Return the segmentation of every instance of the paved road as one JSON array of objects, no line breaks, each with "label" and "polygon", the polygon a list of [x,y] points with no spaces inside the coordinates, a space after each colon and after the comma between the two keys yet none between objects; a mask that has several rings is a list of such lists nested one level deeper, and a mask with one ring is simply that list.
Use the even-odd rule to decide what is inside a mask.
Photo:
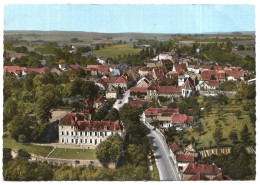
[{"label": "paved road", "polygon": [[157,166],[160,176],[160,180],[165,181],[169,181],[180,180],[179,176],[178,175],[177,168],[173,163],[170,156],[169,151],[166,145],[163,143],[162,138],[155,130],[152,130],[152,128],[154,128],[147,124],[144,124],[145,127],[148,133],[148,137],[149,137],[151,143],[154,150],[154,154]]},{"label": "paved road", "polygon": [[123,98],[122,99],[118,99],[113,106],[113,108],[116,108],[118,110],[125,104],[129,102],[128,97],[129,99],[130,94],[130,90],[129,90],[125,91],[125,93],[123,94]]}]

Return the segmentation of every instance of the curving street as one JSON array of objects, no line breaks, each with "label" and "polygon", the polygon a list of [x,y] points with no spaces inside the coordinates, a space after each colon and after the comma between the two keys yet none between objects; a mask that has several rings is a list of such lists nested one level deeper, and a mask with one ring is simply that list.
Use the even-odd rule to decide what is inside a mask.
[{"label": "curving street", "polygon": [[162,138],[156,130],[153,130],[153,128],[151,125],[147,124],[144,123],[145,129],[147,130],[149,139],[152,145],[154,152],[154,154],[161,181],[176,181],[180,180],[180,178],[178,174],[177,168],[175,164],[173,164],[173,162],[170,156],[168,148],[164,142]]}]

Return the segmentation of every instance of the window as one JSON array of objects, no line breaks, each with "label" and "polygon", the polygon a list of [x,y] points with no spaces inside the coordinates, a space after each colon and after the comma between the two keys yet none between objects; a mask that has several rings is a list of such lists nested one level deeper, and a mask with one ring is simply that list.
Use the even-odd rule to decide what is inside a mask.
[{"label": "window", "polygon": [[85,132],[85,136],[87,136],[87,132]]},{"label": "window", "polygon": [[78,139],[75,139],[75,143],[77,144],[78,143]]},{"label": "window", "polygon": [[95,146],[97,143],[97,139],[95,139]]},{"label": "window", "polygon": [[62,130],[64,128],[62,125]]},{"label": "window", "polygon": [[66,135],[70,135],[69,134],[68,130]]},{"label": "window", "polygon": [[92,139],[90,139],[90,143],[92,143]]},{"label": "window", "polygon": [[62,130],[61,135],[64,135],[63,131]]},{"label": "window", "polygon": [[90,132],[90,136],[92,136],[92,132]]},{"label": "window", "polygon": [[62,137],[62,143],[64,143],[64,139]]},{"label": "window", "polygon": [[71,133],[71,136],[75,135],[74,134],[73,130]]},{"label": "window", "polygon": [[95,136],[97,136],[97,132],[95,132]]},{"label": "window", "polygon": [[107,136],[107,132],[105,132],[105,136]]},{"label": "window", "polygon": [[71,143],[74,143],[74,139],[71,139]]},{"label": "window", "polygon": [[88,143],[87,140],[88,139],[85,139],[85,143]]},{"label": "window", "polygon": [[83,143],[82,140],[83,139],[80,139],[80,143]]},{"label": "window", "polygon": [[73,129],[73,126],[71,126],[71,129]]}]

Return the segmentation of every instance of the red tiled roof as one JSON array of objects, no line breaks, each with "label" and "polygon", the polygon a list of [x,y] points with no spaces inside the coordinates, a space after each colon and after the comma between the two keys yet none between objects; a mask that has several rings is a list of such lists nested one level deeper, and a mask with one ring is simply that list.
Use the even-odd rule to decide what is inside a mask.
[{"label": "red tiled roof", "polygon": [[135,100],[137,101],[130,100],[129,103],[131,106],[136,107],[142,106],[143,104],[148,103],[148,101],[142,100]]},{"label": "red tiled roof", "polygon": [[203,65],[202,68],[205,69],[209,69],[213,66],[209,65]]},{"label": "red tiled roof", "polygon": [[152,83],[150,83],[148,87],[148,90],[153,90],[157,89],[155,85]]},{"label": "red tiled roof", "polygon": [[107,78],[103,78],[103,81],[107,83],[115,83],[117,79],[117,77],[109,77]]},{"label": "red tiled roof", "polygon": [[188,116],[184,114],[173,114],[171,117],[171,123],[189,123],[189,124],[193,123],[194,120],[192,116]]},{"label": "red tiled roof", "polygon": [[181,87],[179,86],[157,86],[158,93],[181,93]]},{"label": "red tiled roof", "polygon": [[23,71],[27,74],[30,74],[34,72],[37,73],[43,74],[46,73],[46,72],[51,70],[51,69],[47,67],[42,67],[44,68],[28,68]]},{"label": "red tiled roof", "polygon": [[186,71],[187,69],[186,64],[182,64],[184,63],[180,64],[174,64],[174,66],[177,72]]},{"label": "red tiled roof", "polygon": [[173,64],[173,62],[172,61],[167,59],[165,60],[161,59],[163,60],[161,60],[162,64],[166,65],[169,64]]},{"label": "red tiled roof", "polygon": [[216,175],[220,173],[221,173],[221,172],[218,167],[214,164],[207,164],[193,163],[189,163],[187,167],[186,168],[183,173],[194,173],[194,174],[199,172],[205,174],[216,174]]},{"label": "red tiled roof", "polygon": [[172,151],[173,153],[179,150],[184,151],[184,149],[176,142],[175,142],[170,145],[169,146],[169,147]]},{"label": "red tiled roof", "polygon": [[98,58],[100,59],[98,60],[102,60],[106,61],[108,59],[102,56]]},{"label": "red tiled roof", "polygon": [[233,70],[229,71],[226,71],[226,75],[228,76],[232,76],[236,79],[240,78],[238,77],[243,77],[244,75],[244,71],[238,71]]},{"label": "red tiled roof", "polygon": [[117,121],[113,122],[109,121],[79,121],[78,120],[77,125],[78,130],[87,131],[121,131],[123,130],[123,126]]},{"label": "red tiled roof", "polygon": [[134,66],[133,65],[132,70],[136,71],[140,68],[142,67],[140,66]]},{"label": "red tiled roof", "polygon": [[195,174],[188,179],[189,180],[211,180],[205,176],[205,175],[198,172],[198,173]]},{"label": "red tiled roof", "polygon": [[104,79],[99,79],[95,82],[98,83],[102,84],[104,87],[107,87],[107,84]]},{"label": "red tiled roof", "polygon": [[160,113],[167,113],[167,112],[172,114],[175,113],[179,113],[179,108],[149,108],[144,111],[145,115],[158,115]]},{"label": "red tiled roof", "polygon": [[7,58],[11,58],[18,59],[22,57],[22,55],[7,55]]},{"label": "red tiled roof", "polygon": [[138,70],[142,71],[152,71],[152,68],[148,67],[143,67]]},{"label": "red tiled roof", "polygon": [[153,78],[150,74],[146,74],[148,75],[143,76],[149,80],[152,80]]},{"label": "red tiled roof", "polygon": [[121,76],[114,82],[119,83],[127,83],[129,81],[123,76]]},{"label": "red tiled roof", "polygon": [[69,65],[69,67],[75,70],[76,69],[80,68],[80,65]]},{"label": "red tiled roof", "polygon": [[189,79],[187,79],[183,86],[181,87],[185,89],[190,89],[194,88]]},{"label": "red tiled roof", "polygon": [[221,173],[219,174],[215,177],[211,180],[231,180],[231,178],[225,175],[222,174],[224,173]]},{"label": "red tiled roof", "polygon": [[59,123],[61,125],[74,125],[76,123],[76,119],[79,121],[83,121],[86,116],[84,113],[67,113],[67,115],[63,118],[62,119]]},{"label": "red tiled roof", "polygon": [[4,73],[8,72],[9,73],[16,73],[17,71],[21,71],[27,69],[25,67],[15,66],[4,66]]},{"label": "red tiled roof", "polygon": [[192,162],[193,163],[195,158],[194,155],[186,154],[176,154],[176,160],[179,162]]},{"label": "red tiled roof", "polygon": [[147,87],[131,87],[130,90],[130,92],[134,93],[138,92],[147,93]]},{"label": "red tiled roof", "polygon": [[218,87],[220,86],[218,85],[220,85],[218,80],[211,80],[205,83],[209,86]]},{"label": "red tiled roof", "polygon": [[227,66],[213,66],[214,70],[225,70],[223,69]]},{"label": "red tiled roof", "polygon": [[103,103],[107,101],[107,100],[104,96],[100,96],[99,98],[94,101],[94,103]]}]

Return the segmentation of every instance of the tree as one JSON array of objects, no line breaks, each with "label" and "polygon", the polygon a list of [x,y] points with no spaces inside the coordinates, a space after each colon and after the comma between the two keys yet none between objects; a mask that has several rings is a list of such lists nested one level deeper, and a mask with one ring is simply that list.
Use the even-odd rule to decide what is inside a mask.
[{"label": "tree", "polygon": [[122,153],[122,147],[123,143],[122,138],[118,135],[114,135],[116,136],[111,136],[107,138],[108,139],[104,141],[99,144],[96,149],[96,155],[100,162],[104,163],[115,162],[119,159]]},{"label": "tree", "polygon": [[235,113],[236,117],[239,119],[242,114],[241,110],[236,110]]},{"label": "tree", "polygon": [[98,44],[96,45],[95,46],[95,50],[100,50],[100,45]]},{"label": "tree", "polygon": [[229,135],[229,139],[233,141],[233,143],[237,142],[238,138],[238,136],[236,130],[234,130],[234,129],[230,131]]},{"label": "tree", "polygon": [[221,141],[223,137],[223,131],[221,126],[217,126],[217,127],[214,132],[213,135],[213,137],[215,141],[216,145],[220,145],[219,144]]},{"label": "tree", "polygon": [[247,124],[244,124],[243,128],[240,134],[241,141],[246,145],[250,144],[251,140],[250,138],[250,134],[248,129]]},{"label": "tree", "polygon": [[151,122],[151,125],[157,128],[160,126],[160,122],[157,120],[155,120]]},{"label": "tree", "polygon": [[105,120],[114,121],[119,120],[119,111],[116,109],[114,108],[113,107],[107,115],[105,119]]}]

